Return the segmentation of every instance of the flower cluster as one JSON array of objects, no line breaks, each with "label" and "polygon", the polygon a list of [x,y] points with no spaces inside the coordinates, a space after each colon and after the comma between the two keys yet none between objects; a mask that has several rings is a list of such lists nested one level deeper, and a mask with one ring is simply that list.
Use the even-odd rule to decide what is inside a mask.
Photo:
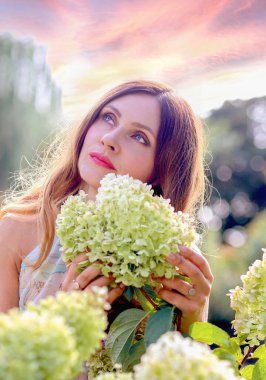
[{"label": "flower cluster", "polygon": [[246,275],[241,276],[243,287],[238,286],[234,289],[230,290],[231,306],[234,311],[235,309],[235,319],[232,323],[235,330],[239,337],[244,336],[251,347],[257,345],[266,338],[266,249],[263,249],[263,255],[262,260],[256,260],[249,268],[249,270]]},{"label": "flower cluster", "polygon": [[113,372],[115,369],[111,359],[110,352],[104,347],[100,348],[102,349],[96,351],[90,358],[89,362],[90,366],[89,376],[90,378],[94,378],[98,375],[102,373],[106,373]]},{"label": "flower cluster", "polygon": [[8,380],[27,380],[31,379],[38,380],[64,380],[73,377],[73,374],[77,374],[78,355],[76,351],[76,343],[71,330],[64,322],[63,318],[56,316],[53,317],[47,314],[39,316],[32,312],[27,311],[22,313],[15,309],[6,314],[0,314],[0,378]]},{"label": "flower cluster", "polygon": [[111,271],[117,282],[121,282],[129,286],[141,287],[145,284],[152,284],[151,275],[173,278],[176,274],[176,269],[164,260],[170,252],[179,252],[179,245],[190,246],[196,242],[198,236],[192,225],[192,220],[187,214],[180,212],[176,213],[168,200],[154,195],[151,186],[134,179],[127,175],[123,176],[109,173],[102,179],[95,203],[87,202],[85,192],[80,192],[79,196],[70,196],[65,202],[57,219],[57,233],[63,248],[65,260],[73,260],[80,252],[88,252],[88,265],[98,261],[103,274],[107,277]]},{"label": "flower cluster", "polygon": [[156,343],[150,345],[141,359],[141,363],[134,367],[134,378],[137,380],[145,380],[149,379],[156,380],[163,380],[166,378],[169,380],[191,380],[189,379],[198,380],[208,379],[217,380],[235,380],[240,378],[236,376],[228,361],[219,360],[212,352],[209,347],[188,338],[183,338],[181,334],[177,332],[168,332],[160,337]]},{"label": "flower cluster", "polygon": [[35,312],[41,315],[47,314],[51,316],[62,316],[67,326],[71,329],[76,341],[76,349],[79,355],[79,359],[80,365],[92,355],[101,345],[101,340],[105,338],[104,330],[107,328],[107,318],[104,309],[107,305],[105,300],[107,297],[107,289],[94,287],[91,292],[73,292],[69,293],[61,292],[57,293],[56,298],[50,296],[40,301],[39,305],[28,304],[27,309]]}]

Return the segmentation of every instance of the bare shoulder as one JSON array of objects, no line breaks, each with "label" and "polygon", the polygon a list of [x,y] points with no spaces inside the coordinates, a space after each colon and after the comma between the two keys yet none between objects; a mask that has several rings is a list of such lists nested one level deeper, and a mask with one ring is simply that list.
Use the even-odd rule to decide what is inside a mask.
[{"label": "bare shoulder", "polygon": [[20,263],[22,258],[26,256],[39,242],[39,235],[37,225],[37,216],[29,216],[9,214],[0,221],[0,255],[8,255],[7,259],[12,259],[18,264]]}]

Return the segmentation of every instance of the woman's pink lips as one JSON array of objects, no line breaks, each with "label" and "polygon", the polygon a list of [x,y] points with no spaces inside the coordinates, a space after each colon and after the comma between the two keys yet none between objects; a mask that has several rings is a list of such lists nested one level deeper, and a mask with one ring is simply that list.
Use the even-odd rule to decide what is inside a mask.
[{"label": "woman's pink lips", "polygon": [[98,165],[109,169],[115,170],[114,166],[112,164],[107,158],[100,154],[96,152],[91,152],[89,155],[92,160]]}]

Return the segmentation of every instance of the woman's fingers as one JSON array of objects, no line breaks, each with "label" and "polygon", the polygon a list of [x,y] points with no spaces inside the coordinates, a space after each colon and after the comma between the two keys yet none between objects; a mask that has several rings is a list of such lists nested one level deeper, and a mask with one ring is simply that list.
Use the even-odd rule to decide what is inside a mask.
[{"label": "woman's fingers", "polygon": [[108,294],[107,302],[111,304],[120,296],[122,295],[125,289],[125,285],[121,283],[118,286],[110,290]]},{"label": "woman's fingers", "polygon": [[211,270],[210,266],[208,262],[204,256],[202,254],[195,251],[194,250],[184,246],[180,246],[180,252],[181,256],[182,256],[196,265],[202,272],[205,277],[212,283],[214,279]]},{"label": "woman's fingers", "polygon": [[86,255],[87,254],[79,254],[75,259],[71,264],[72,265],[68,265],[68,269],[64,280],[62,285],[62,289],[70,291],[73,290],[73,283],[74,281],[78,283],[79,287],[79,289],[83,290],[85,288],[96,278],[101,275],[101,270],[92,266],[85,268],[80,274],[77,270],[79,263],[88,259]]},{"label": "woman's fingers", "polygon": [[[195,264],[195,260],[193,262],[190,256],[191,261],[188,259],[178,254],[170,254],[166,259],[168,262],[177,267],[190,279],[192,283],[194,288],[199,290],[206,295],[210,295],[211,286],[213,279],[212,274],[207,272],[208,277],[205,277],[205,274],[203,272],[203,268],[206,269],[207,267],[205,264],[206,259],[203,257],[203,267]],[[195,255],[200,255],[195,253]]]},{"label": "woman's fingers", "polygon": [[172,290],[176,291],[184,296],[189,297],[189,292],[192,287],[192,285],[187,282],[183,280],[178,278],[170,279],[163,278],[153,277],[153,281],[154,280],[161,283],[163,286],[163,288],[171,291]]},{"label": "woman's fingers", "polygon": [[181,310],[183,315],[188,315],[196,313],[200,308],[204,306],[205,299],[203,297],[201,298],[198,297],[194,299],[188,299],[186,298],[182,295],[166,289],[162,288],[158,292],[161,298],[180,309]]},{"label": "woman's fingers", "polygon": [[171,279],[167,279],[163,277],[153,277],[153,279],[161,284],[161,287],[156,289],[157,292],[161,298],[180,309],[182,313],[179,326],[181,332],[187,332],[192,322],[199,321],[206,321],[207,317],[208,301],[213,280],[213,276],[209,265],[206,258],[192,249],[182,246],[180,249],[180,254],[171,253],[166,259],[169,263],[176,267],[177,271],[189,278],[190,282],[187,282],[178,277]]},{"label": "woman's fingers", "polygon": [[88,267],[79,274],[77,272],[77,276],[75,278],[76,281],[78,282],[81,289],[85,289],[86,287],[92,283],[94,284],[94,283],[97,278],[97,277],[101,275],[101,270],[98,268],[94,268],[93,266],[89,266],[91,267]]},{"label": "woman's fingers", "polygon": [[84,289],[84,290],[88,290],[90,289],[94,286],[102,287],[107,286],[114,282],[114,278],[110,277],[106,278],[108,277],[101,276],[90,282]]},{"label": "woman's fingers", "polygon": [[76,269],[77,268],[79,263],[88,259],[89,258],[85,255],[87,254],[81,254],[77,256],[71,263],[69,262],[66,263],[67,271],[67,275],[68,277],[73,279],[77,277],[79,274]]},{"label": "woman's fingers", "polygon": [[[81,254],[76,257],[74,261],[66,265],[68,269],[65,279],[62,285],[62,289],[65,291],[79,290],[86,291],[91,291],[92,286],[96,286],[100,287],[107,286],[114,282],[113,276],[105,277],[101,275],[101,270],[92,266],[86,268],[79,274],[76,269],[79,263],[83,261],[88,260],[86,254]],[[108,291],[108,295],[107,302],[110,304],[124,292],[125,287],[122,283]]]}]

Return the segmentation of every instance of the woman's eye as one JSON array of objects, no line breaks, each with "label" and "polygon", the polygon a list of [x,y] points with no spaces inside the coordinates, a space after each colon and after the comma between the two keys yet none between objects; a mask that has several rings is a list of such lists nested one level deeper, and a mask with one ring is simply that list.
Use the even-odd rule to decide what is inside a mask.
[{"label": "woman's eye", "polygon": [[109,113],[104,113],[102,116],[103,120],[109,123],[114,123],[114,119],[112,115]]},{"label": "woman's eye", "polygon": [[148,141],[141,133],[137,133],[132,136],[136,139],[134,140],[136,140],[145,145],[148,145]]}]

